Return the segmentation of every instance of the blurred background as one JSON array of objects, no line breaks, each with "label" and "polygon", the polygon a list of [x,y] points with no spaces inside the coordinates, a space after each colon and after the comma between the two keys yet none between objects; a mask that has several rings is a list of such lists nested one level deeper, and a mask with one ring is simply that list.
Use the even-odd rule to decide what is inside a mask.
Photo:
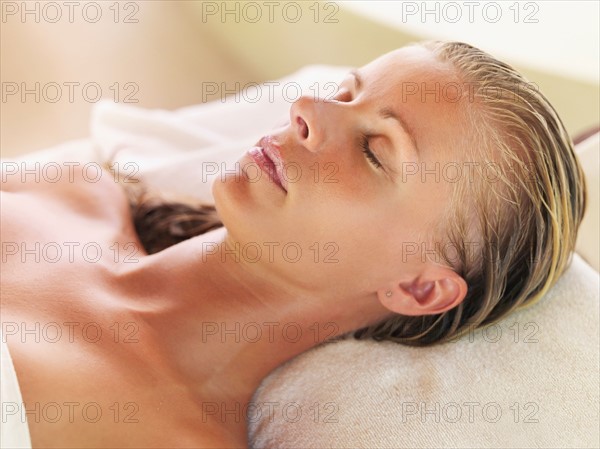
[{"label": "blurred background", "polygon": [[[173,109],[221,98],[224,91],[240,90],[249,83],[257,83],[287,75],[307,64],[359,66],[386,52],[413,41],[434,38],[466,41],[512,64],[541,89],[555,106],[573,136],[600,123],[599,54],[599,1],[498,2],[322,1],[126,1],[68,2],[4,1],[0,2],[2,15],[0,25],[0,77],[2,88],[0,119],[0,153],[2,157],[15,156],[89,135],[90,110],[98,99],[107,98],[145,108]],[[210,94],[206,89],[207,83],[216,83],[223,88]]]}]

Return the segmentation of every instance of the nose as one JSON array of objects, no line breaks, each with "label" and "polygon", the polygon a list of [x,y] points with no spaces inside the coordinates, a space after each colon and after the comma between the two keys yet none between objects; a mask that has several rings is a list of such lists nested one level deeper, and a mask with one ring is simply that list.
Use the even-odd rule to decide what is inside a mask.
[{"label": "nose", "polygon": [[320,141],[323,135],[323,122],[317,120],[318,111],[321,106],[317,100],[308,96],[303,96],[293,103],[290,109],[290,124],[294,138],[309,151],[314,152],[318,150]]}]

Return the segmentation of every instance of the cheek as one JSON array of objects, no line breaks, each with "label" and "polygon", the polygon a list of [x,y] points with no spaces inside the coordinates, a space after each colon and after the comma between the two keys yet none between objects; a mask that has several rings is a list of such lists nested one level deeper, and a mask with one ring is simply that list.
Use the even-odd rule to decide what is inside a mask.
[{"label": "cheek", "polygon": [[309,229],[317,229],[322,238],[328,239],[337,243],[341,251],[353,260],[358,260],[372,253],[380,253],[389,247],[390,236],[403,227],[402,221],[398,219],[397,208],[382,192],[372,192],[367,189],[361,189],[350,196],[342,198],[320,205],[312,221],[309,225]]},{"label": "cheek", "polygon": [[349,155],[344,159],[340,158],[336,161],[315,163],[315,171],[310,173],[315,175],[311,182],[311,196],[318,198],[317,202],[322,202],[333,208],[352,209],[363,206],[378,208],[378,200],[390,186],[386,184],[383,172],[379,173],[373,169],[361,153],[357,155]]},{"label": "cheek", "polygon": [[357,210],[353,215],[348,214],[345,220],[340,219],[337,226],[332,229],[332,244],[328,247],[320,245],[322,249],[335,250],[335,257],[336,263],[334,267],[325,266],[315,267],[319,270],[332,268],[327,272],[327,276],[332,279],[337,279],[341,283],[348,283],[361,282],[361,288],[368,290],[374,290],[397,275],[402,270],[408,259],[404,254],[414,253],[413,239],[401,220],[392,220],[387,212],[378,213],[370,209]]}]

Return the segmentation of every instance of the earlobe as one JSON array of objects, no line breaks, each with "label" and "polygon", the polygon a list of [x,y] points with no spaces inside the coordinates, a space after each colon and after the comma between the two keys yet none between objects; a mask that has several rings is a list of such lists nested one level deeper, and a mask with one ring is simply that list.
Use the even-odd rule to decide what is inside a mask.
[{"label": "earlobe", "polygon": [[380,302],[388,309],[396,313],[404,315],[415,316],[441,313],[457,306],[465,298],[467,291],[467,285],[464,279],[452,270],[444,268],[437,275],[435,279],[424,279],[420,277],[409,283],[399,283],[391,288],[377,292]]}]

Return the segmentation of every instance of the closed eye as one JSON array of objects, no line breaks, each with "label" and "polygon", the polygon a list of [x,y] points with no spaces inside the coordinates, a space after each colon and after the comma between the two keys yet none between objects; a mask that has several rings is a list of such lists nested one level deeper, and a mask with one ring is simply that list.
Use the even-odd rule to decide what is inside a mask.
[{"label": "closed eye", "polygon": [[[375,155],[370,148],[369,143],[369,136],[363,133],[361,136],[360,146],[362,147],[362,150],[366,157],[373,166],[378,169],[382,169],[383,165],[378,159]],[[353,100],[353,96],[352,92],[348,89],[340,86],[340,91],[339,89],[334,98],[335,101],[344,102],[350,102]]]},{"label": "closed eye", "polygon": [[363,148],[363,152],[366,156],[367,159],[378,169],[382,168],[383,166],[372,151],[371,150],[369,146],[369,139],[367,135],[363,134],[361,141],[361,147]]}]

